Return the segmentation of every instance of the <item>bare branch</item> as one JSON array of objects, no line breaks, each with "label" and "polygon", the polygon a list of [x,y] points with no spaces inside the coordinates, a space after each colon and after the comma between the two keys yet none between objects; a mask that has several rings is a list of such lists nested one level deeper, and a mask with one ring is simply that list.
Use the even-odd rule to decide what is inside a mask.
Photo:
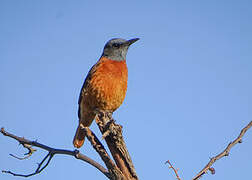
[{"label": "bare branch", "polygon": [[[8,173],[13,175],[14,176],[28,177],[32,176],[36,174],[38,174],[46,168],[51,160],[53,156],[52,154],[48,153],[38,165],[38,166],[34,173],[28,174],[27,175],[14,173],[10,171],[6,171],[4,170],[1,172],[5,173]],[[48,159],[47,163],[41,168],[41,167],[45,161],[47,159]],[[48,158],[49,156],[49,160]]]},{"label": "bare branch", "polygon": [[210,160],[206,166],[193,178],[193,180],[197,180],[198,179],[203,175],[204,175],[209,169],[212,174],[216,173],[215,172],[215,169],[211,167],[215,162],[216,161],[225,156],[228,156],[230,151],[232,147],[238,143],[241,143],[242,142],[242,138],[246,132],[252,125],[252,121],[250,121],[250,122],[247,126],[242,129],[239,135],[234,141],[230,142],[228,146],[224,149],[225,150],[216,156],[210,159]]},{"label": "bare branch", "polygon": [[100,130],[103,135],[102,137],[105,138],[107,144],[112,155],[114,160],[115,160],[117,166],[121,171],[125,177],[126,179],[133,180],[137,180],[138,178],[135,169],[128,151],[122,135],[122,126],[116,124],[112,117],[112,113],[104,111],[97,111],[96,122]]},{"label": "bare branch", "polygon": [[13,154],[8,154],[11,156],[17,159],[22,160],[29,158],[36,150],[37,149],[33,149],[31,145],[26,144],[22,144],[24,148],[27,148],[28,150],[28,152],[23,155],[27,155],[23,157],[22,158],[17,156]]},{"label": "bare branch", "polygon": [[99,155],[105,164],[109,171],[111,176],[111,179],[116,179],[116,180],[120,179],[124,179],[124,175],[122,173],[118,168],[110,157],[109,155],[102,144],[93,132],[87,127],[84,127],[81,123],[81,128],[85,130],[86,137],[87,137],[93,147]]},{"label": "bare branch", "polygon": [[[32,146],[40,148],[48,151],[48,153],[38,165],[38,167],[35,171],[34,173],[28,174],[26,175],[14,173],[10,171],[6,171],[4,170],[1,172],[11,174],[15,176],[19,176],[26,177],[32,176],[41,172],[46,168],[55,154],[61,154],[73,156],[77,159],[79,159],[86,162],[90,164],[96,168],[101,172],[107,177],[110,178],[110,174],[107,169],[106,169],[101,165],[95,161],[88,157],[82,154],[77,150],[70,151],[72,150],[59,149],[53,148],[37,142],[38,141],[31,141],[22,137],[19,137],[4,130],[4,128],[1,128],[1,133],[5,136],[7,136],[11,138],[16,140],[26,148],[29,150],[28,155],[29,156],[36,150],[32,148]],[[12,156],[17,158],[20,159],[25,159],[23,158],[19,158],[13,155]],[[46,164],[43,166],[42,166],[46,160],[47,160]]]},{"label": "bare branch", "polygon": [[180,180],[181,180],[178,174],[178,169],[175,169],[172,165],[169,160],[165,162],[169,164],[169,168],[171,168],[173,170],[175,174],[177,179]]}]

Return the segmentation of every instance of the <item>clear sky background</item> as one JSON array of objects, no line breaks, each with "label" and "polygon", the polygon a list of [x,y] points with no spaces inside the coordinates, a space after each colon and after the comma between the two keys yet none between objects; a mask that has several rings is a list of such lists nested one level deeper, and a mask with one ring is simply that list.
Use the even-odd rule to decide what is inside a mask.
[{"label": "clear sky background", "polygon": [[[141,39],[130,47],[127,58],[129,72],[128,89],[124,104],[114,113],[114,117],[123,127],[123,135],[140,179],[146,180],[157,179],[176,179],[173,173],[164,162],[169,160],[178,168],[181,179],[190,179],[203,168],[210,158],[220,152],[239,134],[240,130],[252,120],[252,2],[248,0],[237,1],[233,0],[179,1],[174,0],[152,1],[111,1],[15,0],[0,0],[0,126],[13,133],[55,147],[73,150],[72,140],[78,123],[77,113],[79,92],[89,69],[100,57],[105,43],[110,39],[116,37],[128,39],[137,37]],[[231,150],[230,156],[220,160],[214,166],[216,173],[213,177],[210,173],[202,179],[251,179],[252,155],[252,129],[245,135],[243,143],[236,146]],[[47,168],[40,174],[29,178],[35,180],[56,179],[105,179],[104,175],[88,164],[67,156],[55,156]],[[0,135],[0,170],[11,170],[18,173],[28,173],[33,172],[45,153],[44,151],[37,152],[28,160],[20,161],[9,156],[9,152],[20,156],[26,151],[15,141]],[[102,163],[99,157],[86,140],[84,147],[80,149],[82,153]],[[0,180],[23,179],[0,173]],[[101,138],[95,123],[90,128]]]}]

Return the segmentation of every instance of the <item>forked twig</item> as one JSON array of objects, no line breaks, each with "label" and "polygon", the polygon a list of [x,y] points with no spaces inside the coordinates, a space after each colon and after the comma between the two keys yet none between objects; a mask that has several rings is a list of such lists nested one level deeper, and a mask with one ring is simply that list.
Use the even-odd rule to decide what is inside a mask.
[{"label": "forked twig", "polygon": [[26,144],[22,144],[24,148],[27,148],[28,150],[28,152],[24,154],[26,156],[22,157],[19,157],[13,154],[8,154],[11,156],[17,159],[22,160],[29,158],[29,157],[37,150],[31,147],[33,146]]},{"label": "forked twig", "polygon": [[250,122],[247,126],[242,129],[239,135],[234,141],[230,142],[226,148],[225,147],[224,151],[212,158],[210,160],[206,166],[193,178],[193,180],[197,180],[198,179],[203,175],[206,173],[207,173],[208,169],[213,175],[215,173],[215,169],[211,167],[215,162],[216,161],[225,156],[228,156],[230,151],[232,147],[238,143],[241,143],[242,142],[242,138],[246,132],[252,125],[252,121],[250,121]]},{"label": "forked twig", "polygon": [[[48,153],[42,160],[38,165],[37,169],[33,173],[27,174],[21,174],[15,173],[11,171],[2,170],[3,173],[13,174],[11,175],[15,176],[27,177],[32,176],[38,174],[44,170],[49,164],[55,154],[61,154],[73,156],[78,159],[82,160],[90,164],[96,168],[101,172],[107,177],[110,178],[110,174],[107,169],[106,169],[98,163],[90,158],[82,154],[77,150],[70,151],[72,150],[59,149],[53,148],[43,144],[39,143],[36,141],[31,141],[26,139],[22,137],[19,137],[4,130],[4,128],[1,128],[1,133],[5,136],[7,136],[16,140],[26,148],[29,150],[26,157],[24,158],[20,158],[14,155],[10,155],[16,158],[21,160],[31,156],[35,149],[32,148],[32,146],[40,148],[45,150],[49,152]],[[44,162],[46,164],[43,166]]]},{"label": "forked twig", "polygon": [[[50,152],[49,152],[38,165],[38,166],[34,173],[26,174],[27,175],[14,173],[12,171],[8,171],[2,170],[3,173],[8,173],[13,175],[13,176],[28,177],[32,176],[36,174],[38,174],[46,168],[50,162],[54,154],[50,154]],[[48,159],[45,165],[41,168],[41,167],[44,163],[46,159]]]}]

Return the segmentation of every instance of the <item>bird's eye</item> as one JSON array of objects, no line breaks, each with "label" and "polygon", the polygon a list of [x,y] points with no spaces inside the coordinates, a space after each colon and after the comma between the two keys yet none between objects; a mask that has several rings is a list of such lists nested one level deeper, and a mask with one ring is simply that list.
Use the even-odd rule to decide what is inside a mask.
[{"label": "bird's eye", "polygon": [[119,43],[115,43],[114,42],[113,47],[119,48],[120,44]]}]

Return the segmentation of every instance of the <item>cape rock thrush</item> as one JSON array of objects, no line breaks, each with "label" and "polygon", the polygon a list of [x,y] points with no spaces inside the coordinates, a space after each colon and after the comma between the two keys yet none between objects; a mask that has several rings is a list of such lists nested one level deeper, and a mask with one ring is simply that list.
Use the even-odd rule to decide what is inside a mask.
[{"label": "cape rock thrush", "polygon": [[79,100],[79,108],[78,113],[79,121],[79,125],[74,136],[73,143],[76,148],[80,148],[84,142],[85,134],[84,130],[80,128],[80,123],[85,127],[89,127],[95,117],[95,110],[100,110],[114,112],[122,103],[124,99],[126,94],[127,86],[128,72],[126,62],[126,56],[129,46],[140,39],[138,38],[127,40],[116,38],[108,41],[105,46],[102,55],[98,61],[90,70],[85,80],[80,93]]}]

